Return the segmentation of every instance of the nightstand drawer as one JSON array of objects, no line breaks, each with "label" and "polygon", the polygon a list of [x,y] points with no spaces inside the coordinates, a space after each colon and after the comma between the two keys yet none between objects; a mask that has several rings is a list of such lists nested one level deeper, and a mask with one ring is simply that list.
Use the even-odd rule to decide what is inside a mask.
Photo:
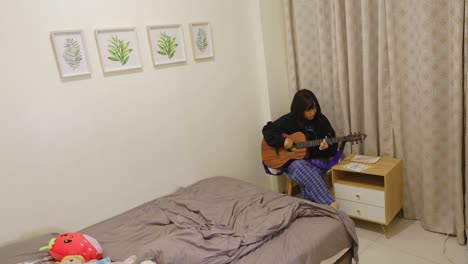
[{"label": "nightstand drawer", "polygon": [[385,198],[384,191],[370,189],[352,186],[347,185],[338,183],[334,183],[335,196],[336,198],[365,204],[372,205],[380,207],[385,207]]},{"label": "nightstand drawer", "polygon": [[358,217],[364,219],[371,220],[376,222],[385,223],[385,208],[354,202],[349,201],[340,199],[335,199],[340,205],[340,209],[350,216]]}]

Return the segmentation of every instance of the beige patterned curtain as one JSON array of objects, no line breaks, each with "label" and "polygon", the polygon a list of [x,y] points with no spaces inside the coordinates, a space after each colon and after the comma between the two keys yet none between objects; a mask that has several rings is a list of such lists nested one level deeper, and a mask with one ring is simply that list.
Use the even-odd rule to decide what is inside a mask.
[{"label": "beige patterned curtain", "polygon": [[[468,1],[465,1],[464,20],[464,36],[463,59],[463,89],[464,99],[463,106],[464,122],[463,126],[464,132],[463,140],[464,144],[463,146],[464,154],[464,168],[462,176],[465,185],[459,188],[464,188],[463,190],[465,194],[464,201],[461,206],[458,203],[456,209],[457,213],[457,218],[460,213],[459,206],[465,207],[464,216],[465,214],[465,222],[457,221],[457,225],[456,229],[458,232],[461,227],[464,223],[465,231],[465,236],[468,235],[468,184],[467,178],[468,164],[468,146],[467,148],[468,140],[468,117],[467,113],[468,103],[468,40]],[[460,236],[459,231],[458,234]]]},{"label": "beige patterned curtain", "polygon": [[365,132],[368,137],[362,147],[357,146],[355,152],[359,148],[367,154],[390,156],[394,156],[394,148],[391,122],[388,57],[386,34],[385,2],[372,0],[363,1],[293,0],[286,0],[285,8],[287,17],[288,36],[290,89],[293,95],[297,89],[307,88],[315,92],[320,101],[323,111],[331,121],[338,134],[344,135],[353,132]]},{"label": "beige patterned curtain", "polygon": [[323,110],[339,134],[361,131],[369,135],[364,144],[352,150],[370,155],[395,156],[403,159],[405,167],[404,184],[404,212],[406,217],[420,220],[428,230],[458,235],[460,244],[464,242],[465,223],[464,218],[463,186],[464,148],[464,121],[463,106],[467,101],[463,99],[465,86],[463,60],[465,2],[461,0],[441,1],[411,0],[357,0],[353,1],[335,0],[284,0],[287,19],[290,89],[292,95],[297,89],[308,88],[315,92],[321,103]]}]

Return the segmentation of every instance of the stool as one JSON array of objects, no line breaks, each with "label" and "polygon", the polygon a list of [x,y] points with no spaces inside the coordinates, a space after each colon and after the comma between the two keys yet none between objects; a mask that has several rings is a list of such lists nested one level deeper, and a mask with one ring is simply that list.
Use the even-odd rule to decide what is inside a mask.
[{"label": "stool", "polygon": [[295,183],[288,175],[284,175],[286,176],[286,194],[290,196],[292,196],[293,189],[295,185],[297,185],[297,183]]}]

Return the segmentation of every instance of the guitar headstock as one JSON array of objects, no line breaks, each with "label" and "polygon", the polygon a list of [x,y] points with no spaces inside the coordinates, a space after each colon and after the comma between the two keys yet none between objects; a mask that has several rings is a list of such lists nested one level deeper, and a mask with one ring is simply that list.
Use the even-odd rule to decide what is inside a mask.
[{"label": "guitar headstock", "polygon": [[367,135],[359,132],[354,132],[356,133],[352,133],[346,136],[345,137],[346,142],[350,142],[352,144],[356,144],[361,143],[366,139]]}]

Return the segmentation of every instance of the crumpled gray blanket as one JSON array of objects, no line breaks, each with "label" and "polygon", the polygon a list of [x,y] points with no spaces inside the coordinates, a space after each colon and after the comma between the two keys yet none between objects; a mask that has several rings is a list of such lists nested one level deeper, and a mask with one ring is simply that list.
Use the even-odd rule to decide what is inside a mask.
[{"label": "crumpled gray blanket", "polygon": [[327,217],[335,219],[342,223],[352,241],[354,259],[358,264],[358,241],[353,222],[345,213],[327,206],[318,204],[265,190],[260,192],[258,187],[225,177],[217,177],[213,179],[203,181],[178,191],[173,194],[156,200],[151,215],[158,215],[157,223],[152,220],[153,224],[160,225],[173,224],[177,227],[158,239],[147,243],[138,254],[138,261],[151,260],[160,264],[193,263],[221,264],[235,261],[261,246],[274,236],[278,235],[296,219],[303,217]]},{"label": "crumpled gray blanket", "polygon": [[[153,260],[161,264],[181,263],[185,264],[214,263],[319,263],[349,246],[352,240],[354,257],[357,261],[357,239],[353,223],[344,213],[331,208],[263,189],[236,179],[224,177],[216,177],[206,179],[186,188],[181,189],[174,194],[151,201],[118,215],[79,231],[97,239],[104,248],[104,254],[116,261],[122,260],[131,255],[138,254],[140,260]],[[11,264],[32,260],[47,258],[48,252],[37,252],[38,248],[46,243],[57,233],[51,233],[0,248],[0,263]]]}]

